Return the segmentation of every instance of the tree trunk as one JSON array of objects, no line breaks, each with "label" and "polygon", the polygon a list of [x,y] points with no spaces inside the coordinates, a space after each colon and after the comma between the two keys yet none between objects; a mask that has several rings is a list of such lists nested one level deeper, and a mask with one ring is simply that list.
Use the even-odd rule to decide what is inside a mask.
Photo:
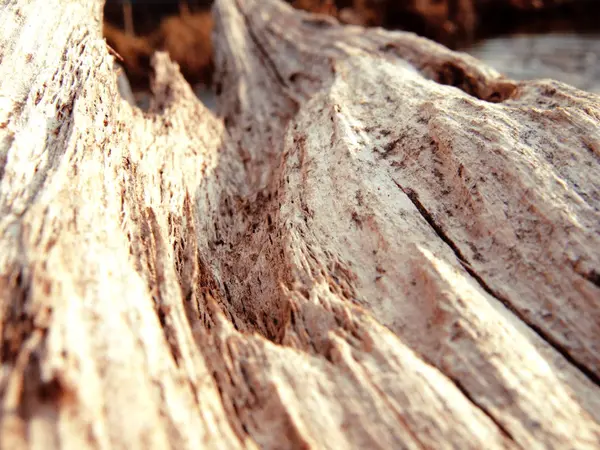
[{"label": "tree trunk", "polygon": [[101,36],[102,0],[17,0],[5,2],[0,13],[0,361],[0,448],[40,448],[191,448],[361,448],[524,448],[591,449],[600,446],[600,98],[553,81],[512,82],[470,57],[409,34],[340,26],[333,19],[297,12],[278,0],[218,0],[214,6],[219,115],[214,115],[197,100],[173,63],[163,53],[154,56],[153,104],[145,114],[119,97],[113,60]]}]

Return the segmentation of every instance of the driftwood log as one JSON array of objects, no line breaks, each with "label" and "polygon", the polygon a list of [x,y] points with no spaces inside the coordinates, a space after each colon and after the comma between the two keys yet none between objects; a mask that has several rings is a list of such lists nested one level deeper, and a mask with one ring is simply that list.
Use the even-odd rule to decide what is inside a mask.
[{"label": "driftwood log", "polygon": [[145,114],[119,97],[113,59],[101,36],[102,0],[4,0],[0,15],[0,448],[5,449],[385,448],[472,449],[522,448],[591,449],[600,447],[600,97],[552,81],[514,82],[467,56],[410,34],[341,26],[332,19],[299,12],[278,0],[218,0],[214,7],[218,115],[204,108],[166,54],[154,56],[153,104]]}]

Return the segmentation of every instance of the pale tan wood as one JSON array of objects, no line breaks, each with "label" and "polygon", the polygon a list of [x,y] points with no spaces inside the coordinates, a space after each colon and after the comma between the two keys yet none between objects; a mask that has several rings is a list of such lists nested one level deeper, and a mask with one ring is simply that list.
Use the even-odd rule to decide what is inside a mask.
[{"label": "pale tan wood", "polygon": [[520,83],[505,79],[476,60],[408,34],[339,26],[334,20],[297,12],[276,0],[219,0],[214,7],[219,110],[216,116],[202,106],[167,55],[156,55],[153,106],[145,115],[119,96],[114,62],[99,33],[102,2],[42,0],[8,2],[0,14],[2,61],[0,68],[0,362],[0,448],[490,448],[596,448],[600,445],[599,332],[599,97],[552,81]]}]

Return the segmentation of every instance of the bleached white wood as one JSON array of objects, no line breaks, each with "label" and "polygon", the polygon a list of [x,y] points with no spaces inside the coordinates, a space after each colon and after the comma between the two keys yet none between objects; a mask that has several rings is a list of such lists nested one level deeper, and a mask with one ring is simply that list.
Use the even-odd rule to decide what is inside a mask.
[{"label": "bleached white wood", "polygon": [[598,336],[599,172],[598,97],[552,81],[515,83],[471,58],[408,34],[339,26],[334,21],[297,12],[276,0],[218,0],[215,7],[218,116],[203,107],[166,55],[156,55],[153,105],[146,115],[119,97],[113,62],[99,31],[102,2],[45,0],[7,2],[0,13],[0,143],[0,448],[492,448],[596,448],[599,444]]}]

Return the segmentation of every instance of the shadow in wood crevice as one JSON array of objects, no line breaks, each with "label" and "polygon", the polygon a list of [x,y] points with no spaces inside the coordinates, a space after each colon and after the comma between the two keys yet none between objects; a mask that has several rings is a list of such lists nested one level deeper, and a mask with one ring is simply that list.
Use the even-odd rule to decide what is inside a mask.
[{"label": "shadow in wood crevice", "polygon": [[500,103],[505,101],[511,97],[517,89],[516,84],[510,81],[491,80],[482,87],[478,83],[473,74],[469,73],[468,70],[452,61],[447,61],[435,70],[436,74],[433,79],[441,84],[456,87],[460,89],[464,92],[479,99],[492,103]]},{"label": "shadow in wood crevice", "polygon": [[0,297],[13,299],[11,303],[3,302],[1,306],[3,307],[0,316],[4,318],[5,324],[2,328],[2,332],[0,336],[0,362],[3,364],[14,364],[21,353],[25,345],[35,329],[35,316],[28,312],[29,308],[28,304],[32,285],[31,275],[25,274],[24,267],[12,267],[0,276]]},{"label": "shadow in wood crevice", "polygon": [[457,246],[449,237],[440,226],[419,199],[417,194],[409,188],[404,188],[397,183],[395,184],[403,191],[412,202],[428,224],[434,229],[436,233],[452,250],[463,267],[481,287],[486,292],[500,302],[513,314],[560,354],[571,364],[575,367],[597,386],[600,386],[600,377],[584,364],[580,362],[574,357],[559,343],[541,328],[525,317],[509,300],[493,290],[485,281],[473,268]]}]

